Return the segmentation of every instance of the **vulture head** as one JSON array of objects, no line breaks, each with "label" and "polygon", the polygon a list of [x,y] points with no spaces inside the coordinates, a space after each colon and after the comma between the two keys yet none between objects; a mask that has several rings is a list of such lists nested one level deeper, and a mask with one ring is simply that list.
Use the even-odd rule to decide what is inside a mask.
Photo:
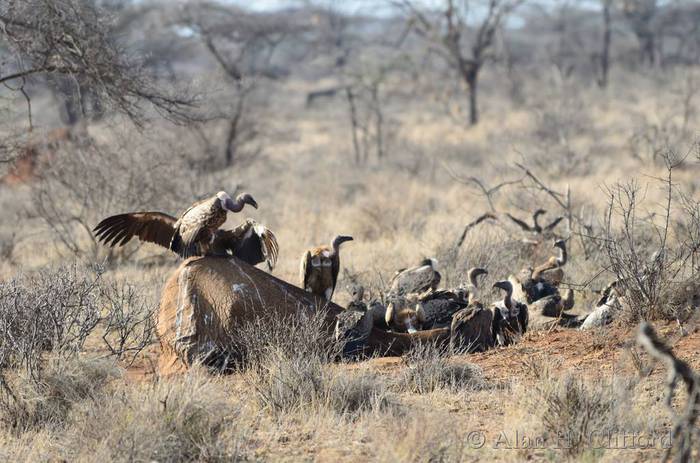
[{"label": "vulture head", "polygon": [[339,235],[334,238],[332,245],[333,249],[337,250],[342,243],[349,241],[353,241],[353,236]]},{"label": "vulture head", "polygon": [[241,211],[246,204],[247,204],[257,209],[258,205],[254,198],[250,194],[246,193],[242,193],[237,196],[234,201],[225,191],[219,191],[216,196],[220,199],[223,208],[228,211],[236,213]]},{"label": "vulture head", "polygon": [[511,310],[514,306],[512,303],[513,286],[511,282],[507,280],[502,280],[494,283],[493,288],[497,288],[502,290],[506,292],[504,299],[504,304],[507,309]]},{"label": "vulture head", "polygon": [[416,304],[414,309],[410,308],[405,308],[405,301],[392,301],[387,305],[385,316],[385,322],[393,331],[402,332],[414,333],[420,330],[425,322],[425,314],[420,304]]},{"label": "vulture head", "polygon": [[468,277],[469,281],[472,286],[477,287],[477,278],[482,275],[488,275],[488,271],[487,270],[483,268],[475,267],[476,268],[471,268],[468,272]]}]

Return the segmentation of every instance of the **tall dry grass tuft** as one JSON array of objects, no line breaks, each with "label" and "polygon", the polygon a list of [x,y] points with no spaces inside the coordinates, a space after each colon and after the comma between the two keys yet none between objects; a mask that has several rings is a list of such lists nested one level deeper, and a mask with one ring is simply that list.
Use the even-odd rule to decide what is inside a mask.
[{"label": "tall dry grass tuft", "polygon": [[193,371],[184,376],[160,381],[154,384],[131,384],[126,387],[115,387],[114,393],[103,396],[99,402],[85,401],[76,406],[70,417],[73,426],[59,439],[65,456],[68,460],[139,461],[229,461],[245,459],[249,434],[255,426],[255,416],[242,414],[242,405],[232,397],[240,396],[222,382],[200,371]]},{"label": "tall dry grass tuft", "polygon": [[275,415],[297,412],[308,409],[327,409],[352,419],[365,412],[382,411],[390,409],[393,402],[388,387],[380,376],[368,372],[352,374],[333,367],[332,363],[340,357],[344,345],[333,340],[329,333],[325,311],[320,310],[312,314],[301,313],[295,316],[276,318],[257,319],[243,326],[236,334],[236,343],[244,354],[242,365],[244,380],[254,393],[260,407]]},{"label": "tall dry grass tuft", "polygon": [[455,391],[467,389],[477,389],[484,386],[484,380],[481,370],[475,365],[466,363],[460,364],[451,359],[448,350],[429,343],[424,343],[416,346],[407,354],[403,358],[404,367],[397,382],[398,389],[402,391],[423,394],[430,393],[437,390],[444,389]]},{"label": "tall dry grass tuft", "polygon": [[17,435],[33,430],[47,428],[55,430],[63,428],[69,422],[69,415],[73,407],[84,401],[96,407],[103,396],[105,386],[110,380],[119,376],[118,370],[111,361],[76,358],[67,360],[53,357],[46,362],[39,379],[33,377],[26,371],[20,374],[6,376],[4,387],[0,392],[0,424]]},{"label": "tall dry grass tuft", "polygon": [[603,448],[605,436],[644,431],[655,424],[635,414],[635,381],[629,378],[617,378],[595,381],[568,373],[559,375],[555,373],[556,367],[542,360],[535,359],[525,365],[533,383],[514,385],[513,395],[519,398],[514,409],[510,413],[514,416],[520,413],[520,417],[512,418],[510,428],[515,429],[524,429],[534,436],[542,436],[547,446],[558,449],[567,457],[579,456],[592,449]]}]

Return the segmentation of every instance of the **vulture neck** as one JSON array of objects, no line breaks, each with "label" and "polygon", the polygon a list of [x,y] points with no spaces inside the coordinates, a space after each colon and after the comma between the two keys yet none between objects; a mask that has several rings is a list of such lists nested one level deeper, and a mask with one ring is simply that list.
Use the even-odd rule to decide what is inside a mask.
[{"label": "vulture neck", "polygon": [[541,233],[542,232],[542,228],[538,222],[539,216],[543,214],[543,212],[541,211],[536,211],[533,215],[533,222],[534,226],[533,228],[537,233]]},{"label": "vulture neck", "polygon": [[227,207],[229,211],[236,213],[240,212],[243,208],[244,204],[241,198],[236,198],[236,200],[235,201],[229,198],[227,201]]},{"label": "vulture neck", "polygon": [[507,289],[503,300],[505,307],[509,309],[509,310],[512,309],[512,295],[513,291],[512,286],[511,288]]},{"label": "vulture neck", "polygon": [[561,267],[562,266],[566,264],[568,256],[567,253],[566,248],[567,247],[563,246],[557,249],[559,249],[559,255],[556,260],[557,265]]}]

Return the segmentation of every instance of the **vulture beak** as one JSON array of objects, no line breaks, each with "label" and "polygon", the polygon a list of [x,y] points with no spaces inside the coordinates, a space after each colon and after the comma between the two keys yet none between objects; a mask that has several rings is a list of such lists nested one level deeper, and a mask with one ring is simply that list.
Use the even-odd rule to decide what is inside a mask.
[{"label": "vulture beak", "polygon": [[253,208],[258,209],[258,205],[254,198],[253,198],[250,194],[247,193],[243,194],[241,199],[243,204],[248,204],[253,207]]},{"label": "vulture beak", "polygon": [[354,240],[352,236],[340,235],[339,235],[335,237],[333,241],[332,246],[336,251],[340,245],[345,242]]},{"label": "vulture beak", "polygon": [[499,281],[493,284],[493,288],[498,288],[507,291],[509,290],[511,285],[510,282],[506,281]]}]

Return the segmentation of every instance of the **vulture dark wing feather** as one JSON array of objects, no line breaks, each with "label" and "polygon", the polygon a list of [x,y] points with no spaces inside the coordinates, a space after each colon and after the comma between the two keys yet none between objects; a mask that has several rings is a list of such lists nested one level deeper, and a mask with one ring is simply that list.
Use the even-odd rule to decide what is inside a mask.
[{"label": "vulture dark wing feather", "polygon": [[112,216],[104,219],[93,229],[100,242],[110,246],[122,246],[135,236],[142,241],[151,242],[159,245],[168,248],[174,231],[175,217],[159,212],[136,212]]}]

